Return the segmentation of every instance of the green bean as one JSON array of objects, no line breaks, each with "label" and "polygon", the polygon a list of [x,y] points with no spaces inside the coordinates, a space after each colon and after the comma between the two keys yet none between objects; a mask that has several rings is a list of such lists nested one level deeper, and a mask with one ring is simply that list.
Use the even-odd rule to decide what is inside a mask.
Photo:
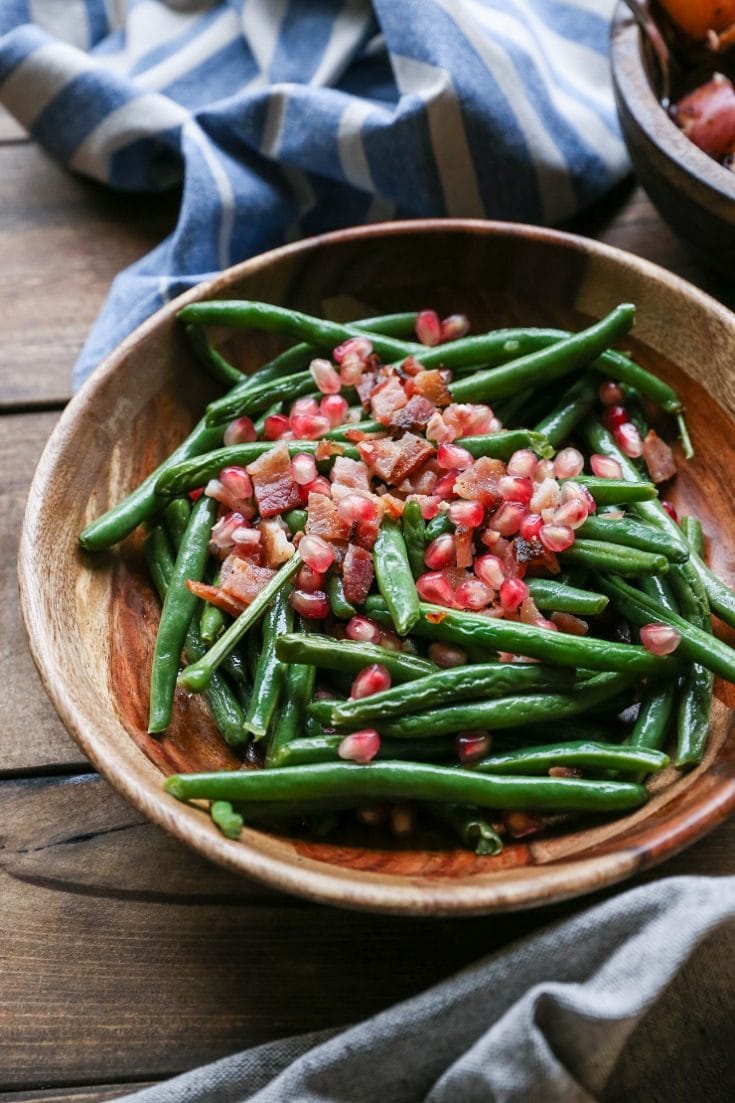
[{"label": "green bean", "polygon": [[[297,738],[283,745],[276,760],[266,764],[279,767],[298,766],[316,763],[339,761],[339,748],[345,738],[344,734],[322,734],[309,738]],[[451,757],[451,748],[445,739],[407,740],[382,740],[376,759],[381,760],[441,761]]]},{"label": "green bean", "polygon": [[450,767],[390,761],[366,764],[334,763],[269,770],[232,771],[172,776],[165,781],[165,791],[179,799],[222,799],[254,804],[263,801],[297,802],[305,800],[422,800],[470,804],[497,809],[532,810],[540,812],[569,811],[609,812],[629,810],[645,802],[648,794],[643,786],[631,783],[565,778],[498,777]]},{"label": "green bean", "polygon": [[496,698],[546,687],[571,687],[574,681],[573,672],[535,663],[486,663],[440,670],[426,677],[364,697],[336,703],[332,709],[331,719],[334,724],[341,725],[388,719],[453,701],[477,698]]},{"label": "green bean", "polygon": [[408,500],[405,505],[401,521],[403,535],[409,564],[414,579],[419,578],[425,571],[424,555],[426,544],[426,526],[419,503],[414,500]]},{"label": "green bean", "polygon": [[206,409],[205,418],[209,426],[220,426],[240,416],[256,414],[276,403],[289,402],[301,397],[311,396],[315,390],[314,380],[309,370],[288,376],[263,382],[246,390],[236,389],[209,404]]},{"label": "green bean", "polygon": [[540,610],[564,612],[584,616],[602,613],[608,605],[608,599],[606,595],[574,587],[551,579],[529,578],[527,582],[533,601]]},{"label": "green bean", "polygon": [[379,422],[372,420],[363,420],[361,421],[348,423],[332,429],[324,434],[324,439],[339,441],[344,441],[349,440],[348,434],[355,431],[367,434],[387,433],[386,426]]},{"label": "green bean", "polygon": [[477,856],[495,856],[503,850],[503,840],[492,824],[478,808],[453,804],[435,803],[427,806],[429,812],[455,832],[466,848],[474,851]]},{"label": "green bean", "polygon": [[277,710],[287,667],[277,657],[275,651],[275,641],[278,636],[291,631],[293,624],[293,612],[287,592],[282,588],[275,595],[263,618],[261,648],[254,679],[253,689],[244,722],[246,730],[252,734],[256,742],[265,739]]},{"label": "green bean", "polygon": [[594,406],[597,396],[597,386],[589,376],[584,375],[567,390],[559,403],[554,409],[538,422],[535,431],[543,435],[553,447],[558,448],[568,440],[577,426],[587,415]]},{"label": "green bean", "polygon": [[276,644],[276,652],[279,658],[286,662],[306,663],[332,670],[336,670],[355,675],[366,666],[379,663],[387,668],[394,682],[406,682],[434,673],[437,668],[429,661],[418,657],[377,645],[349,640],[338,640],[331,636],[312,634],[303,637],[297,634],[280,636]]},{"label": "green bean", "polygon": [[[306,712],[306,707],[313,694],[316,671],[314,665],[291,663],[286,669],[283,706],[275,728],[271,731],[267,747],[265,761],[266,768],[290,764],[289,749],[294,742],[304,742],[298,738],[303,734]],[[301,632],[308,632],[306,621],[300,621]]]},{"label": "green bean", "polygon": [[201,580],[207,560],[210,534],[217,509],[217,502],[203,496],[194,506],[187,528],[181,543],[162,609],[153,657],[151,679],[149,731],[153,733],[163,731],[170,722],[180,656],[188,628],[197,607],[198,598],[185,586],[188,579]]},{"label": "green bean", "polygon": [[670,539],[669,534],[645,522],[638,521],[631,517],[618,518],[607,518],[602,515],[589,517],[577,531],[577,536],[586,539],[600,540],[666,556],[670,561],[680,563],[688,559],[689,551],[683,539],[676,543]]},{"label": "green bean", "polygon": [[222,800],[215,800],[210,807],[210,814],[214,823],[227,838],[236,839],[240,837],[244,823],[242,816],[234,810],[230,802]]},{"label": "green bean", "polygon": [[701,524],[690,518],[682,518],[682,527],[690,549],[690,563],[706,593],[707,599],[713,613],[731,627],[735,627],[735,593],[713,573],[703,560],[703,537]]},{"label": "green bean", "polygon": [[[675,675],[681,667],[679,661],[671,656],[655,656],[642,647],[589,637],[578,637],[516,622],[489,618],[480,614],[449,610],[442,606],[420,602],[420,617],[413,629],[413,634],[420,637],[509,652],[564,666],[579,666],[596,670],[611,670],[663,677]],[[380,623],[387,621],[387,608],[371,598],[369,615]]]},{"label": "green bean", "polygon": [[665,608],[673,612],[678,612],[678,607],[669,582],[666,578],[653,574],[642,577],[637,580],[637,584],[646,594]]},{"label": "green bean", "polygon": [[426,529],[426,538],[427,544],[437,537],[446,533],[451,533],[456,528],[446,512],[442,511],[428,522]]},{"label": "green bean", "polygon": [[[713,692],[713,676],[704,664],[693,662],[683,674],[677,721],[677,742],[676,765],[680,768],[689,768],[701,762],[708,735]],[[688,563],[672,569],[672,583],[683,618],[701,629],[707,635],[712,636],[712,626],[706,594],[696,571]]]},{"label": "green bean", "polygon": [[571,479],[563,481],[573,482],[586,487],[598,505],[615,505],[629,503],[648,502],[659,495],[654,483],[622,479],[602,478],[593,476],[579,475]]},{"label": "green bean", "polygon": [[211,345],[202,329],[196,325],[187,325],[185,329],[187,337],[201,364],[214,379],[230,388],[244,381],[243,373],[229,363],[223,355]]},{"label": "green bean", "polygon": [[680,520],[680,526],[688,547],[702,558],[704,554],[704,535],[702,523],[698,519],[688,516],[682,516]]},{"label": "green bean", "polygon": [[506,427],[515,419],[516,415],[526,407],[528,402],[533,398],[534,388],[527,388],[519,391],[494,405],[494,410],[495,414]]},{"label": "green bean", "polygon": [[308,518],[307,510],[297,508],[288,511],[282,515],[284,520],[288,526],[290,532],[293,536],[297,532],[304,532]]},{"label": "green bean", "polygon": [[554,455],[554,450],[545,437],[538,433],[525,429],[512,429],[484,435],[466,437],[458,439],[455,443],[470,452],[473,457],[477,458],[481,456],[507,460],[518,450],[530,449],[542,458],[549,458]]},{"label": "green bean", "polygon": [[163,511],[162,516],[163,523],[174,548],[178,548],[185,532],[191,513],[191,504],[187,498],[176,498],[169,502]]},{"label": "green bean", "polygon": [[[584,330],[562,339],[548,347],[538,349],[499,367],[481,371],[450,384],[449,388],[454,402],[487,402],[513,394],[520,387],[548,383],[589,365],[613,343],[625,335],[634,323],[635,309],[631,304],[621,304],[602,319]],[[447,349],[443,362],[448,366],[460,356],[460,347],[467,341],[457,341],[452,350]],[[426,368],[430,358],[424,353],[418,357]]]},{"label": "green bean", "polygon": [[647,750],[659,750],[663,745],[672,713],[677,692],[676,682],[655,682],[646,688],[634,726],[626,741],[630,747]]},{"label": "green bean", "polygon": [[331,610],[334,616],[341,619],[348,619],[356,614],[356,609],[346,598],[344,592],[343,580],[336,574],[333,574],[328,577],[326,588]]},{"label": "green bean", "polygon": [[297,552],[283,565],[246,608],[233,622],[199,661],[186,668],[179,677],[179,684],[191,691],[198,692],[206,688],[213,672],[259,619],[281,588],[287,584],[300,568],[303,562]]},{"label": "green bean", "polygon": [[561,562],[570,562],[628,577],[634,577],[654,572],[665,573],[669,568],[669,561],[665,556],[644,551],[620,544],[611,544],[600,541],[577,538],[571,546],[558,554]]},{"label": "green bean", "polygon": [[376,581],[380,592],[385,601],[396,631],[401,635],[406,635],[419,617],[419,602],[403,536],[397,523],[388,518],[384,518],[373,549],[373,556]]},{"label": "green bean", "polygon": [[631,746],[616,746],[601,742],[576,741],[571,743],[564,743],[520,748],[500,754],[490,755],[471,765],[471,769],[483,773],[506,774],[545,774],[551,768],[557,766],[599,771],[640,772],[659,772],[669,764],[669,757],[658,750]]},{"label": "green bean", "polygon": [[[200,619],[200,632],[202,640],[206,645],[211,645],[224,628],[224,615],[221,609],[206,601]],[[218,569],[213,578],[213,585],[219,586],[221,579],[220,573]]]}]

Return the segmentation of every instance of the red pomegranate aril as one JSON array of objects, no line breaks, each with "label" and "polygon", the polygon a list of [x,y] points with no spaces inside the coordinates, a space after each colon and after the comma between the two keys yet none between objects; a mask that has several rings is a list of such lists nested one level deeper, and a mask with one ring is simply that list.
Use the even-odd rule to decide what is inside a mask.
[{"label": "red pomegranate aril", "polygon": [[535,454],[529,449],[523,449],[515,452],[511,455],[507,465],[507,474],[510,476],[516,476],[532,478],[536,470],[539,461]]},{"label": "red pomegranate aril", "polygon": [[453,314],[442,320],[441,325],[441,339],[445,342],[456,340],[466,335],[469,331],[470,326],[469,319],[463,314]]},{"label": "red pomegranate aril", "polygon": [[464,764],[478,761],[484,757],[490,752],[492,745],[492,737],[489,732],[481,730],[461,732],[456,736],[454,741],[455,751],[460,762]]},{"label": "red pomegranate aril", "polygon": [[364,365],[373,350],[372,345],[369,339],[362,337],[355,337],[349,339],[338,346],[334,348],[332,355],[335,362],[341,365],[349,358],[359,361]]},{"label": "red pomegranate aril", "polygon": [[449,519],[456,525],[462,526],[466,528],[474,528],[482,524],[485,514],[484,508],[479,501],[471,500],[458,500],[450,503],[448,510]]},{"label": "red pomegranate aril", "polygon": [[194,503],[204,494],[204,487],[199,487],[188,492],[188,497],[191,502]]},{"label": "red pomegranate aril", "polygon": [[456,471],[450,471],[439,479],[436,484],[433,491],[434,495],[444,500],[448,499],[453,495],[455,482],[459,476],[460,472]]},{"label": "red pomegranate aril", "polygon": [[419,503],[423,519],[428,522],[438,515],[442,503],[442,499],[435,495],[419,497]]},{"label": "red pomegranate aril", "polygon": [[358,642],[379,644],[381,637],[381,631],[378,625],[373,621],[366,617],[359,615],[354,615],[347,623],[345,627],[345,634],[348,639]]},{"label": "red pomegranate aril", "polygon": [[437,465],[446,470],[454,470],[458,471],[465,470],[473,465],[474,459],[471,453],[467,450],[459,446],[452,443],[441,443],[438,448],[436,458]]},{"label": "red pomegranate aril", "polygon": [[554,463],[550,460],[539,460],[533,474],[533,482],[540,484],[549,479],[554,478]]},{"label": "red pomegranate aril", "polygon": [[424,561],[427,567],[432,571],[439,571],[448,567],[456,566],[456,547],[455,536],[450,533],[444,533],[432,540],[425,550]]},{"label": "red pomegranate aril", "polygon": [[338,509],[341,517],[349,524],[372,521],[378,514],[378,505],[374,500],[358,494],[348,494],[338,502]]},{"label": "red pomegranate aril", "polygon": [[247,500],[253,497],[253,483],[245,468],[237,466],[230,466],[222,469],[219,474],[219,481],[231,497],[238,500]]},{"label": "red pomegranate aril", "polygon": [[659,622],[652,622],[640,628],[640,638],[642,645],[654,655],[662,656],[670,654],[676,650],[681,640],[681,634],[675,627]]},{"label": "red pomegranate aril", "polygon": [[364,729],[352,733],[344,738],[338,746],[338,756],[344,760],[364,764],[370,762],[377,754],[380,748],[380,735],[375,729]]},{"label": "red pomegranate aril", "polygon": [[498,491],[504,500],[522,503],[527,505],[530,501],[534,490],[533,484],[530,478],[526,476],[511,475],[507,475],[500,478],[498,485]]},{"label": "red pomegranate aril", "polygon": [[294,400],[290,408],[289,416],[296,415],[316,415],[319,411],[319,407],[316,399],[312,397],[304,396]]},{"label": "red pomegranate aril", "polygon": [[475,575],[485,583],[493,590],[499,590],[505,580],[505,574],[501,560],[496,556],[491,554],[487,554],[478,557],[474,562],[473,567]]},{"label": "red pomegranate aril", "polygon": [[298,589],[294,589],[290,597],[290,604],[299,615],[307,619],[322,619],[330,613],[330,606],[326,593],[319,591],[311,593]]},{"label": "red pomegranate aril", "polygon": [[253,421],[247,416],[243,415],[230,423],[225,430],[223,438],[223,443],[227,446],[256,441],[257,435]]},{"label": "red pomegranate aril", "polygon": [[331,498],[332,494],[332,485],[328,479],[324,476],[318,475],[316,479],[309,483],[304,485],[299,488],[301,501],[304,505],[308,503],[309,494],[314,493],[322,494]]},{"label": "red pomegranate aril", "polygon": [[461,608],[471,611],[478,611],[487,607],[493,599],[493,590],[480,580],[476,579],[466,579],[455,589],[455,600]]},{"label": "red pomegranate aril", "polygon": [[347,400],[342,396],[338,394],[327,394],[321,401],[319,405],[319,411],[321,415],[327,418],[333,428],[342,424],[346,418],[349,408]]},{"label": "red pomegranate aril", "polygon": [[572,481],[563,484],[561,489],[560,500],[561,506],[572,500],[580,502],[586,507],[588,514],[596,512],[596,503],[594,498],[586,486]]},{"label": "red pomegranate aril", "polygon": [[554,523],[542,525],[539,534],[539,538],[543,546],[549,551],[556,553],[561,552],[572,546],[575,540],[574,531],[569,525]]},{"label": "red pomegranate aril", "polygon": [[499,592],[500,604],[505,612],[515,612],[526,598],[529,594],[529,589],[526,583],[519,579],[506,579],[501,586]]},{"label": "red pomegranate aril", "polygon": [[300,485],[306,485],[313,482],[318,473],[315,460],[313,455],[306,453],[299,453],[291,459],[291,471],[295,482]]},{"label": "red pomegranate aril", "polygon": [[567,526],[574,530],[578,528],[587,520],[589,511],[586,504],[582,501],[578,499],[572,498],[564,503],[554,512],[553,519],[553,524]]},{"label": "red pomegranate aril", "polygon": [[292,413],[289,418],[289,428],[294,432],[296,439],[307,440],[317,439],[332,428],[329,419],[318,413],[312,414]]},{"label": "red pomegranate aril", "polygon": [[674,521],[678,523],[679,519],[678,514],[675,508],[671,502],[667,500],[661,500],[661,506]]},{"label": "red pomegranate aril", "polygon": [[506,501],[498,508],[488,522],[488,527],[504,536],[510,536],[518,532],[521,522],[527,511],[527,505],[522,502]]},{"label": "red pomegranate aril", "polygon": [[437,410],[430,418],[426,426],[425,433],[428,440],[438,444],[452,442],[459,434],[449,429],[446,424],[441,413]]},{"label": "red pomegranate aril", "polygon": [[331,566],[335,559],[334,551],[328,542],[318,536],[308,534],[303,536],[299,544],[299,553],[304,562],[314,570],[323,573]]},{"label": "red pomegranate aril", "polygon": [[596,477],[618,479],[622,478],[622,469],[618,461],[613,458],[600,454],[592,454],[590,457],[590,468]]},{"label": "red pomegranate aril", "polygon": [[452,668],[466,664],[468,660],[468,654],[463,648],[449,643],[436,641],[430,644],[427,650],[428,658],[439,667],[445,669]]},{"label": "red pomegranate aril", "polygon": [[627,457],[632,459],[639,458],[643,452],[643,446],[639,431],[635,425],[631,422],[627,422],[618,426],[614,431],[614,437],[621,450]]},{"label": "red pomegranate aril", "polygon": [[211,546],[223,551],[231,549],[234,544],[233,533],[246,525],[246,521],[240,512],[230,512],[221,517],[213,526],[210,536]]},{"label": "red pomegranate aril", "polygon": [[608,407],[603,411],[601,419],[604,426],[612,433],[618,426],[629,422],[629,415],[627,409],[621,405],[613,405]]},{"label": "red pomegranate aril", "polygon": [[536,484],[535,490],[530,502],[530,508],[532,512],[541,513],[547,509],[555,509],[560,502],[561,490],[559,483],[554,478],[550,477]]},{"label": "red pomegranate aril", "polygon": [[527,513],[523,518],[519,527],[519,533],[522,538],[529,542],[537,538],[544,523],[543,519],[538,513]]},{"label": "red pomegranate aril", "polygon": [[333,395],[338,394],[342,386],[342,382],[338,373],[330,361],[320,358],[316,358],[309,363],[309,371],[313,378],[317,388],[322,394],[329,395]]},{"label": "red pomegranate aril", "polygon": [[584,457],[576,448],[568,447],[561,450],[554,459],[554,471],[555,477],[559,479],[564,478],[574,477],[578,475],[583,471],[584,465]]},{"label": "red pomegranate aril", "polygon": [[419,313],[415,325],[415,331],[418,339],[421,344],[432,347],[438,345],[442,340],[442,324],[437,313],[432,310],[424,310]]},{"label": "red pomegranate aril", "polygon": [[598,396],[601,403],[606,406],[619,405],[624,402],[624,395],[622,390],[618,383],[612,380],[602,381],[598,389]]},{"label": "red pomegranate aril", "polygon": [[447,577],[438,571],[422,574],[416,581],[416,588],[420,598],[424,601],[449,607],[453,607],[455,603],[453,587]]},{"label": "red pomegranate aril", "polygon": [[308,593],[314,593],[323,589],[325,580],[324,572],[315,571],[310,565],[304,564],[300,569],[296,577],[296,584],[297,588]]},{"label": "red pomegranate aril", "polygon": [[283,434],[289,431],[289,420],[285,415],[279,414],[273,414],[266,417],[264,424],[263,433],[264,439],[272,441],[282,438]]},{"label": "red pomegranate aril", "polygon": [[352,699],[364,698],[389,689],[391,685],[391,676],[384,664],[376,663],[363,668],[357,675],[352,684],[350,695]]}]

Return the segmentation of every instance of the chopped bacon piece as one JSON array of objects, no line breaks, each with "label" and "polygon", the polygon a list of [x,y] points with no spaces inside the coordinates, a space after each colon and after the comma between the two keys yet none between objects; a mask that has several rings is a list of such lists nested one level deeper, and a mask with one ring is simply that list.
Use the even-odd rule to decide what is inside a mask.
[{"label": "chopped bacon piece", "polygon": [[373,562],[371,553],[362,547],[350,543],[347,548],[343,568],[343,582],[345,596],[349,602],[358,605],[363,604],[371,588],[374,576]]},{"label": "chopped bacon piece", "polygon": [[413,382],[415,393],[427,399],[435,406],[443,407],[451,404],[452,398],[445,379],[445,373],[437,369],[424,370],[415,375]]},{"label": "chopped bacon piece", "polygon": [[401,519],[405,506],[405,502],[389,493],[386,493],[381,496],[381,500],[384,506],[385,511],[390,518],[397,521]]},{"label": "chopped bacon piece", "polygon": [[365,372],[356,384],[356,389],[361,402],[364,407],[368,406],[372,392],[378,381],[378,376],[376,372]]},{"label": "chopped bacon piece", "polygon": [[231,554],[222,564],[220,589],[244,606],[250,604],[268,582],[272,579],[276,572],[272,568],[259,566]]},{"label": "chopped bacon piece", "polygon": [[676,474],[676,463],[671,448],[660,438],[653,428],[647,434],[643,442],[643,457],[651,480],[655,483],[665,482]]},{"label": "chopped bacon piece", "polygon": [[471,529],[458,525],[455,532],[455,543],[456,565],[460,568],[467,568],[472,565],[473,541],[473,533]]},{"label": "chopped bacon piece", "polygon": [[409,354],[403,361],[400,366],[400,369],[405,376],[414,377],[423,371],[422,365],[416,358]]},{"label": "chopped bacon piece", "polygon": [[262,517],[269,517],[300,505],[299,487],[293,478],[287,444],[283,442],[266,452],[246,468],[252,479],[256,500]]},{"label": "chopped bacon piece", "polygon": [[345,447],[339,442],[328,440],[319,440],[314,453],[314,457],[317,462],[329,459],[334,456],[338,457],[342,456]]},{"label": "chopped bacon piece", "polygon": [[350,526],[341,516],[337,506],[330,498],[323,494],[317,493],[309,493],[307,508],[308,514],[306,528],[307,534],[319,536],[330,541],[347,540],[350,534]]},{"label": "chopped bacon piece", "polygon": [[393,413],[390,422],[391,426],[401,429],[424,429],[435,411],[433,404],[427,399],[419,395],[413,395],[405,406]]},{"label": "chopped bacon piece", "polygon": [[480,457],[471,467],[461,473],[454,485],[454,491],[461,498],[480,501],[483,506],[488,507],[495,505],[502,499],[497,485],[505,473],[505,465],[502,461],[486,457]]},{"label": "chopped bacon piece", "polygon": [[267,567],[272,568],[277,568],[290,559],[296,550],[288,537],[288,533],[280,519],[262,520],[259,527],[264,560]]},{"label": "chopped bacon piece", "polygon": [[443,472],[438,468],[435,460],[431,459],[400,484],[398,490],[409,494],[428,495],[433,493],[439,478]]},{"label": "chopped bacon piece", "polygon": [[357,491],[370,492],[370,478],[368,470],[363,462],[340,456],[335,461],[332,467],[331,476],[332,483]]},{"label": "chopped bacon piece", "polygon": [[361,442],[358,446],[362,458],[378,477],[388,483],[398,484],[434,455],[434,449],[428,441],[410,433],[405,433],[400,441],[384,440]]},{"label": "chopped bacon piece", "polygon": [[372,549],[377,539],[380,527],[382,515],[382,510],[374,519],[357,521],[352,539],[355,544],[369,551]]},{"label": "chopped bacon piece", "polygon": [[370,406],[373,418],[385,425],[390,424],[397,411],[407,405],[408,398],[399,378],[395,375],[390,375],[376,386],[370,396]]},{"label": "chopped bacon piece", "polygon": [[198,597],[219,608],[233,617],[237,617],[244,609],[246,605],[228,594],[221,588],[206,584],[189,578],[186,582],[187,588]]}]

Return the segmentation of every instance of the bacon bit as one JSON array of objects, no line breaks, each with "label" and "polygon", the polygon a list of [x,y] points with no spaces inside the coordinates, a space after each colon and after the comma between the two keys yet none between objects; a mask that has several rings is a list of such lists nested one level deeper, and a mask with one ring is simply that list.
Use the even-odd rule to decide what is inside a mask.
[{"label": "bacon bit", "polygon": [[498,487],[500,478],[505,475],[505,466],[502,461],[486,457],[481,457],[469,468],[459,476],[454,485],[454,491],[460,498],[479,500],[485,508],[496,505],[501,499]]},{"label": "bacon bit", "polygon": [[412,493],[418,495],[428,495],[432,494],[436,487],[439,476],[437,471],[435,462],[432,458],[413,474],[410,478],[406,479],[399,485],[398,489],[405,493]]},{"label": "bacon bit", "polygon": [[405,501],[402,500],[389,493],[386,493],[381,496],[381,500],[384,506],[385,511],[390,518],[398,522],[401,518],[405,507]]},{"label": "bacon bit", "polygon": [[434,449],[428,441],[411,433],[405,433],[400,441],[384,440],[361,442],[358,447],[361,457],[380,479],[387,483],[398,484],[434,455]]},{"label": "bacon bit", "polygon": [[570,634],[580,636],[585,636],[588,632],[588,626],[587,622],[571,614],[562,612],[554,612],[551,616],[551,620],[562,633]]},{"label": "bacon bit", "polygon": [[314,458],[317,462],[327,460],[333,457],[342,457],[344,450],[344,446],[339,442],[327,440],[320,440],[316,445],[314,453]]},{"label": "bacon bit", "polygon": [[341,516],[337,506],[327,495],[312,492],[308,495],[306,534],[319,536],[326,540],[348,540],[350,533],[350,526]]},{"label": "bacon bit", "polygon": [[449,406],[453,400],[442,372],[437,369],[432,370],[422,370],[414,376],[413,383],[415,393],[425,398],[435,406],[442,407]]},{"label": "bacon bit", "polygon": [[243,559],[231,554],[224,562],[222,566],[220,589],[243,605],[249,605],[268,582],[272,579],[276,572],[272,568],[258,566],[247,560]]},{"label": "bacon bit", "polygon": [[408,398],[399,378],[395,375],[389,375],[373,389],[370,398],[370,406],[373,418],[385,425],[389,425],[397,412],[408,404]]},{"label": "bacon bit", "polygon": [[522,811],[513,811],[503,813],[503,820],[509,834],[514,838],[520,838],[537,833],[544,829],[544,821],[538,817]]},{"label": "bacon bit", "polygon": [[259,529],[265,565],[270,568],[277,568],[290,559],[295,554],[295,549],[288,537],[287,531],[279,520],[262,520]]},{"label": "bacon bit", "polygon": [[448,613],[441,611],[433,612],[433,611],[425,614],[425,619],[429,622],[433,624],[440,624],[446,617]]},{"label": "bacon bit", "polygon": [[351,603],[355,605],[362,605],[366,599],[373,582],[374,572],[372,556],[369,551],[350,542],[345,556],[343,570],[343,581],[345,597]]},{"label": "bacon bit", "polygon": [[239,616],[247,606],[223,591],[221,588],[205,584],[196,580],[188,579],[186,583],[187,588],[196,596],[219,608],[233,617]]},{"label": "bacon bit", "polygon": [[659,436],[652,428],[644,439],[642,447],[643,458],[651,480],[655,483],[662,483],[673,477],[677,470],[676,464],[672,450]]},{"label": "bacon bit", "polygon": [[300,502],[299,487],[293,479],[287,443],[283,442],[265,453],[246,468],[253,481],[255,497],[262,517],[268,517],[296,507]]},{"label": "bacon bit", "polygon": [[456,565],[460,568],[468,568],[472,566],[473,556],[473,533],[472,529],[458,525],[454,534],[454,538],[456,557]]},{"label": "bacon bit", "polygon": [[367,468],[363,462],[354,460],[340,455],[333,464],[330,478],[333,484],[338,484],[351,490],[362,491],[366,493],[370,493],[370,477]]},{"label": "bacon bit", "polygon": [[419,395],[413,395],[405,406],[394,413],[390,421],[391,426],[400,429],[424,429],[435,412],[435,408],[429,400]]},{"label": "bacon bit", "polygon": [[358,521],[355,527],[352,539],[355,544],[369,551],[373,548],[378,536],[382,515],[382,511],[374,518],[370,520],[364,520]]},{"label": "bacon bit", "polygon": [[378,376],[376,372],[365,372],[355,384],[357,392],[363,407],[367,408],[369,404],[370,398],[378,380]]},{"label": "bacon bit", "polygon": [[406,377],[413,378],[423,371],[422,365],[416,358],[409,354],[403,361],[400,366],[400,370]]},{"label": "bacon bit", "polygon": [[358,443],[362,441],[367,441],[384,438],[387,434],[383,431],[370,433],[356,428],[345,430],[345,436],[346,440],[352,443]]}]

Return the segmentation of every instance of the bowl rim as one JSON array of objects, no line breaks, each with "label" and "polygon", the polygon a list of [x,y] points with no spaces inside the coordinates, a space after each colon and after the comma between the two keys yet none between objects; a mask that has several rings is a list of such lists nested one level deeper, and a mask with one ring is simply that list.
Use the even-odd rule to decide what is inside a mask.
[{"label": "bowl rim", "polygon": [[665,157],[674,171],[687,176],[701,188],[716,193],[724,199],[735,201],[735,174],[724,168],[687,138],[668,115],[656,97],[644,62],[641,31],[632,14],[623,1],[619,0],[610,29],[610,60],[613,79],[620,98],[642,132],[661,155]]},{"label": "bowl rim", "polygon": [[533,865],[533,877],[524,877],[525,867],[496,880],[465,879],[463,883],[426,874],[398,876],[357,871],[306,858],[294,850],[293,856],[271,855],[247,846],[248,837],[273,837],[247,828],[238,842],[224,838],[199,808],[179,802],[164,792],[160,772],[139,748],[135,748],[137,768],[129,767],[121,750],[95,738],[94,722],[54,674],[54,648],[33,627],[34,592],[42,592],[45,575],[34,557],[35,534],[42,520],[45,491],[81,410],[122,364],[129,351],[188,303],[214,296],[232,283],[277,261],[329,245],[388,236],[454,233],[537,241],[634,267],[644,276],[667,283],[674,292],[684,293],[735,330],[734,316],[711,296],[649,261],[612,246],[563,231],[523,224],[485,220],[436,218],[385,223],[343,229],[286,244],[233,266],[172,299],[132,332],[99,365],[68,404],[45,447],[33,477],[23,521],[18,562],[21,608],[30,650],[45,689],[68,731],[94,766],[126,800],[165,831],[227,869],[316,902],[391,914],[445,916],[484,914],[542,906],[605,888],[678,852],[723,822],[735,808],[735,779],[720,775],[694,807],[688,806],[667,817],[665,837],[653,826],[629,842],[603,854],[565,858],[549,864]]}]

